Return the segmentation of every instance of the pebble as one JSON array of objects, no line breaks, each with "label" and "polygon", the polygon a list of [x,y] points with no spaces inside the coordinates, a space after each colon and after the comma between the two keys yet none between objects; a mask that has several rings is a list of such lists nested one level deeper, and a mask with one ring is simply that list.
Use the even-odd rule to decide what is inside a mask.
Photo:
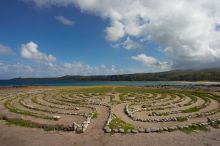
[{"label": "pebble", "polygon": [[171,127],[168,127],[168,130],[172,131],[177,129],[177,127],[173,127],[175,126]]},{"label": "pebble", "polygon": [[122,128],[120,128],[119,131],[120,133],[124,133],[124,129]]},{"label": "pebble", "polygon": [[107,133],[110,133],[112,130],[109,128],[105,129],[106,134]]},{"label": "pebble", "polygon": [[103,128],[104,130],[109,129],[109,128],[110,127],[106,126]]},{"label": "pebble", "polygon": [[158,132],[159,130],[159,128],[157,127],[152,127],[151,130],[151,132]]},{"label": "pebble", "polygon": [[137,130],[141,133],[145,132],[145,129],[141,128],[140,128]]},{"label": "pebble", "polygon": [[167,127],[163,127],[164,132],[165,131],[168,131],[168,128]]},{"label": "pebble", "polygon": [[76,132],[79,133],[83,132],[83,131],[82,127],[77,127]]},{"label": "pebble", "polygon": [[162,132],[163,130],[162,126],[161,128],[160,126],[159,131]]},{"label": "pebble", "polygon": [[150,133],[151,131],[151,129],[150,128],[146,128],[145,131],[146,133]]},{"label": "pebble", "polygon": [[131,133],[131,129],[129,129],[128,128],[127,133]]},{"label": "pebble", "polygon": [[117,129],[113,129],[114,134],[115,133],[118,133],[119,130]]},{"label": "pebble", "polygon": [[132,131],[130,132],[134,133],[138,133],[138,130],[136,129],[132,129]]},{"label": "pebble", "polygon": [[183,126],[180,125],[176,127],[179,129],[183,129]]}]

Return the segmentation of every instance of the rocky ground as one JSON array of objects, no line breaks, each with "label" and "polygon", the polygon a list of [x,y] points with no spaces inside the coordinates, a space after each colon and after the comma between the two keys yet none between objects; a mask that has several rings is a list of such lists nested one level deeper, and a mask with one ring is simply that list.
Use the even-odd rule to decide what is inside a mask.
[{"label": "rocky ground", "polygon": [[[219,96],[218,87],[212,89],[210,86],[205,89],[197,87],[188,87],[187,90],[206,90],[213,95],[205,94],[196,94],[192,96],[184,92],[185,87],[176,87],[150,87],[145,89],[122,88],[114,87],[91,89],[84,88],[79,90],[76,88],[62,88],[58,87],[54,88],[31,87],[15,88],[4,88],[0,89],[0,120],[0,146],[64,146],[89,146],[93,145],[98,146],[180,146],[187,146],[191,145],[198,146],[218,146],[220,143],[220,129],[213,127],[220,118],[220,114],[217,110],[220,108],[219,100],[214,97],[214,94]],[[16,119],[28,120],[37,123],[38,128],[30,128],[30,125],[23,127],[9,123]],[[185,127],[190,129],[196,123],[209,131],[195,129],[189,133],[185,133],[181,130]],[[115,123],[124,124],[122,127],[112,124],[117,116],[123,122]],[[56,129],[49,131],[45,131],[45,126],[53,125]],[[185,121],[177,121],[176,117],[190,117]],[[193,108],[200,108],[198,110],[185,113],[184,110],[190,110]],[[178,92],[171,92],[165,89],[174,89]],[[165,130],[170,127],[177,128],[174,130]],[[153,115],[165,112],[167,115]],[[94,113],[99,114],[94,118],[92,117]],[[56,120],[50,118],[54,116],[59,119]],[[160,92],[164,88],[167,93]],[[149,93],[141,92],[149,89]],[[56,127],[62,123],[63,127]],[[80,130],[84,130],[83,133],[78,133]],[[130,94],[132,89],[135,93]],[[155,88],[160,90],[150,90]],[[174,110],[174,114],[169,112]],[[148,128],[151,132],[146,132]],[[207,95],[207,98],[201,97]],[[106,132],[106,126],[109,131]],[[131,129],[127,129],[129,125]],[[134,133],[132,130],[136,130]]]}]

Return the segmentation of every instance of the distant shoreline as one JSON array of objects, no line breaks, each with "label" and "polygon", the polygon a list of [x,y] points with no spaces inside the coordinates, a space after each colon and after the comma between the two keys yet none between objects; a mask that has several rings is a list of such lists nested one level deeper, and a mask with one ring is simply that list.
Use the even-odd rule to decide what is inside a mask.
[{"label": "distant shoreline", "polygon": [[199,84],[210,85],[215,84],[216,85],[220,85],[220,82],[210,81],[177,81],[175,82],[189,83]]},{"label": "distant shoreline", "polygon": [[160,81],[180,82],[184,83],[191,82],[195,83],[195,82],[203,84],[206,84],[220,82],[220,68],[215,68],[211,69],[191,70],[174,70],[162,72],[146,73],[123,74],[109,75],[67,75],[59,77],[43,77],[35,78],[37,77],[21,78],[16,78],[5,80],[4,79],[0,80],[0,84],[1,86],[1,82],[22,82],[20,83],[27,82],[48,81],[52,82],[53,81],[59,82],[60,81],[149,81],[156,82],[154,81],[162,82]]},{"label": "distant shoreline", "polygon": [[16,88],[27,87],[50,87],[54,86],[58,87],[63,86],[85,86],[83,87],[90,86],[141,86],[156,87],[167,86],[167,87],[171,86],[175,87],[180,87],[205,86],[209,87],[216,86],[220,86],[220,82],[204,81],[198,81],[194,82],[190,81],[68,81],[64,80],[54,81],[36,81],[38,80],[29,82],[31,81],[10,82],[2,83],[0,80],[0,88],[5,87],[12,87]]}]

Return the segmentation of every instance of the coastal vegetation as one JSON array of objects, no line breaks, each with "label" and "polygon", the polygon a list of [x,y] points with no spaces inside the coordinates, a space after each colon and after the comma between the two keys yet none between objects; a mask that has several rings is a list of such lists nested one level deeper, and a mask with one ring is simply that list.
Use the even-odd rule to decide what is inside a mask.
[{"label": "coastal vegetation", "polygon": [[75,76],[67,75],[62,77],[46,78],[17,78],[9,80],[6,81],[11,82],[20,82],[33,81],[31,82],[38,81],[43,81],[47,82],[52,81],[56,81],[58,82],[63,80],[74,81],[216,81],[220,81],[220,69],[218,68],[217,69],[213,69],[193,70],[175,70],[163,72],[151,73],[142,73],[132,74],[112,75],[107,75],[87,76]]}]

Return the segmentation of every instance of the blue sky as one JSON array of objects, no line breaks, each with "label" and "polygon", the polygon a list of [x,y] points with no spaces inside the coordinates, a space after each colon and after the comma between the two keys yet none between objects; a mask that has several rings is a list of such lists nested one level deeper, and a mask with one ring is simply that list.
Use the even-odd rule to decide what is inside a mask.
[{"label": "blue sky", "polygon": [[[138,1],[122,0],[124,2],[105,0],[101,3],[97,0],[92,1],[80,0],[43,0],[1,0],[0,5],[0,78],[29,77],[37,77],[60,76],[68,74],[75,75],[116,74],[142,72],[164,71],[173,69],[198,68],[203,68],[211,63],[213,68],[219,65],[219,61],[218,52],[220,55],[218,40],[219,42],[219,30],[215,27],[220,25],[216,19],[213,23],[214,18],[219,17],[219,9],[211,9],[217,13],[210,16],[210,8],[206,8],[203,3],[198,0],[197,6],[190,2],[182,4],[174,0],[164,3],[159,0],[154,3],[148,3],[148,1],[140,1],[140,4],[134,2]],[[166,11],[166,19],[156,12],[160,10]],[[201,16],[190,18],[191,12]],[[200,10],[202,8],[206,13],[199,14],[196,10]],[[203,28],[211,27],[208,30],[203,32]],[[190,31],[193,37],[186,35]],[[219,1],[213,1],[214,6]],[[174,10],[177,16],[172,15]],[[190,11],[190,13],[182,13],[185,11]],[[132,13],[127,13],[127,9]],[[173,8],[180,7],[178,10]],[[203,57],[207,58],[204,61]],[[188,8],[190,5],[192,9]],[[210,38],[213,40],[206,40]],[[199,44],[200,41],[204,43]]]}]

